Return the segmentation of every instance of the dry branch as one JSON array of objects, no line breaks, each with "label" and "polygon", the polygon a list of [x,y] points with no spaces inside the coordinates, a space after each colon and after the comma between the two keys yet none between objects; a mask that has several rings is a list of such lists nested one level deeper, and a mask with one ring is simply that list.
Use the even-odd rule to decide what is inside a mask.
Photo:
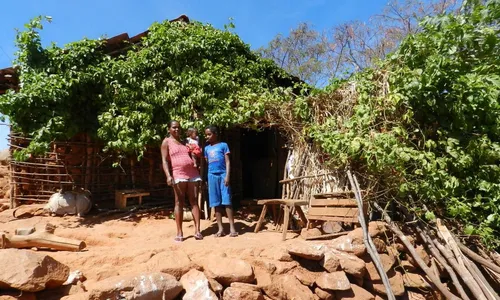
[{"label": "dry branch", "polygon": [[419,255],[417,254],[415,249],[412,245],[408,239],[399,228],[391,219],[383,209],[375,202],[373,204],[377,210],[378,210],[382,213],[384,220],[388,223],[389,227],[398,237],[403,243],[419,266],[426,274],[432,282],[443,295],[448,299],[458,300],[459,298],[453,294],[441,283],[440,279],[436,277],[432,271],[425,263]]},{"label": "dry branch", "polygon": [[483,275],[476,265],[470,259],[466,258],[465,257],[465,262],[466,266],[470,272],[474,277],[475,278],[486,297],[490,300],[500,300],[500,299],[494,290]]},{"label": "dry branch", "polygon": [[430,237],[417,225],[415,227],[417,232],[431,253],[437,260],[446,270],[450,276],[454,285],[459,293],[461,298],[465,300],[468,300],[469,298],[466,293],[459,281],[456,274],[451,266],[447,263],[446,259],[442,256],[433,244]]},{"label": "dry branch", "polygon": [[369,234],[368,230],[364,216],[363,203],[356,178],[355,178],[348,169],[347,173],[358,207],[359,218],[359,222],[363,230],[363,241],[372,260],[379,274],[384,285],[386,291],[387,299],[396,299],[392,290],[390,282],[388,277],[385,271],[375,246]]},{"label": "dry branch", "polygon": [[478,263],[490,269],[495,272],[500,274],[500,267],[495,265],[495,264],[483,258],[471,250],[461,243],[457,241],[458,246],[469,258]]},{"label": "dry branch", "polygon": [[481,290],[479,286],[472,276],[465,267],[459,264],[457,260],[453,254],[449,249],[445,247],[433,236],[432,241],[434,244],[440,251],[450,264],[455,270],[460,277],[467,286],[476,299],[486,299]]},{"label": "dry branch", "polygon": [[314,175],[308,175],[300,176],[292,178],[281,180],[280,179],[279,183],[286,183],[303,179],[310,178],[316,178],[316,177],[332,175],[336,174],[335,172],[331,172],[329,173],[320,174]]}]

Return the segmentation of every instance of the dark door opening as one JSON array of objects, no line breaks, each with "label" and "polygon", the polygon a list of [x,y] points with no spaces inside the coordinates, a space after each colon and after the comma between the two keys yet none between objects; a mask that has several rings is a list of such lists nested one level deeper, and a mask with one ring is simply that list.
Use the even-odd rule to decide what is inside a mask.
[{"label": "dark door opening", "polygon": [[285,143],[283,138],[276,129],[267,129],[259,131],[244,129],[241,132],[241,145],[240,152],[241,152],[243,191],[242,192],[243,199],[266,199],[281,198],[281,187],[279,183],[283,176],[284,168],[286,161],[287,149],[284,148]]}]

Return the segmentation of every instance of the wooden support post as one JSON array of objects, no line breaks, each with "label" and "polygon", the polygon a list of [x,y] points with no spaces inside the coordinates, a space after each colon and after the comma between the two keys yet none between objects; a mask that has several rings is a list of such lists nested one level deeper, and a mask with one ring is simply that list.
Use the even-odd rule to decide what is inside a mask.
[{"label": "wooden support post", "polygon": [[289,222],[290,213],[290,209],[288,205],[285,204],[284,207],[284,214],[283,229],[283,233],[282,240],[285,241],[286,239]]},{"label": "wooden support post", "polygon": [[254,231],[255,233],[259,231],[265,218],[265,217],[267,210],[268,206],[269,205],[265,204],[262,209],[262,211],[259,218]]}]

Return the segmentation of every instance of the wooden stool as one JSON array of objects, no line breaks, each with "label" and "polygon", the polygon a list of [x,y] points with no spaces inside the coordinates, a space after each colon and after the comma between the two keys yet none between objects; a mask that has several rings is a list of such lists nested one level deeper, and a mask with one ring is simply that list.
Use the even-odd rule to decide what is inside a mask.
[{"label": "wooden stool", "polygon": [[276,205],[276,204],[284,206],[284,217],[282,239],[283,241],[286,240],[286,236],[289,224],[290,212],[290,208],[295,208],[295,210],[304,224],[307,224],[307,219],[304,214],[300,206],[303,205],[307,205],[308,201],[304,200],[282,199],[267,199],[265,200],[261,200],[257,201],[257,205],[263,205],[263,208],[257,224],[254,231],[255,233],[259,231],[263,223],[269,205]]},{"label": "wooden stool", "polygon": [[139,199],[139,205],[143,204],[142,203],[142,197],[144,196],[148,196],[151,194],[150,193],[143,190],[136,190],[130,189],[132,190],[116,190],[115,193],[115,207],[121,209],[126,208],[127,204],[127,199],[132,198],[138,197]]}]

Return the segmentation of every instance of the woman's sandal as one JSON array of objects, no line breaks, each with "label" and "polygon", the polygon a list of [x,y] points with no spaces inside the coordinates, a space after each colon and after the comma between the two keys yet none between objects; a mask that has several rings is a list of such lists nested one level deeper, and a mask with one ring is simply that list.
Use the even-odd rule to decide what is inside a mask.
[{"label": "woman's sandal", "polygon": [[175,242],[183,242],[183,236],[176,236],[174,239]]},{"label": "woman's sandal", "polygon": [[194,236],[195,239],[198,240],[203,240],[204,237],[203,236],[201,233],[196,233]]},{"label": "woman's sandal", "polygon": [[223,232],[218,232],[214,235],[216,238],[225,236],[225,233]]}]

